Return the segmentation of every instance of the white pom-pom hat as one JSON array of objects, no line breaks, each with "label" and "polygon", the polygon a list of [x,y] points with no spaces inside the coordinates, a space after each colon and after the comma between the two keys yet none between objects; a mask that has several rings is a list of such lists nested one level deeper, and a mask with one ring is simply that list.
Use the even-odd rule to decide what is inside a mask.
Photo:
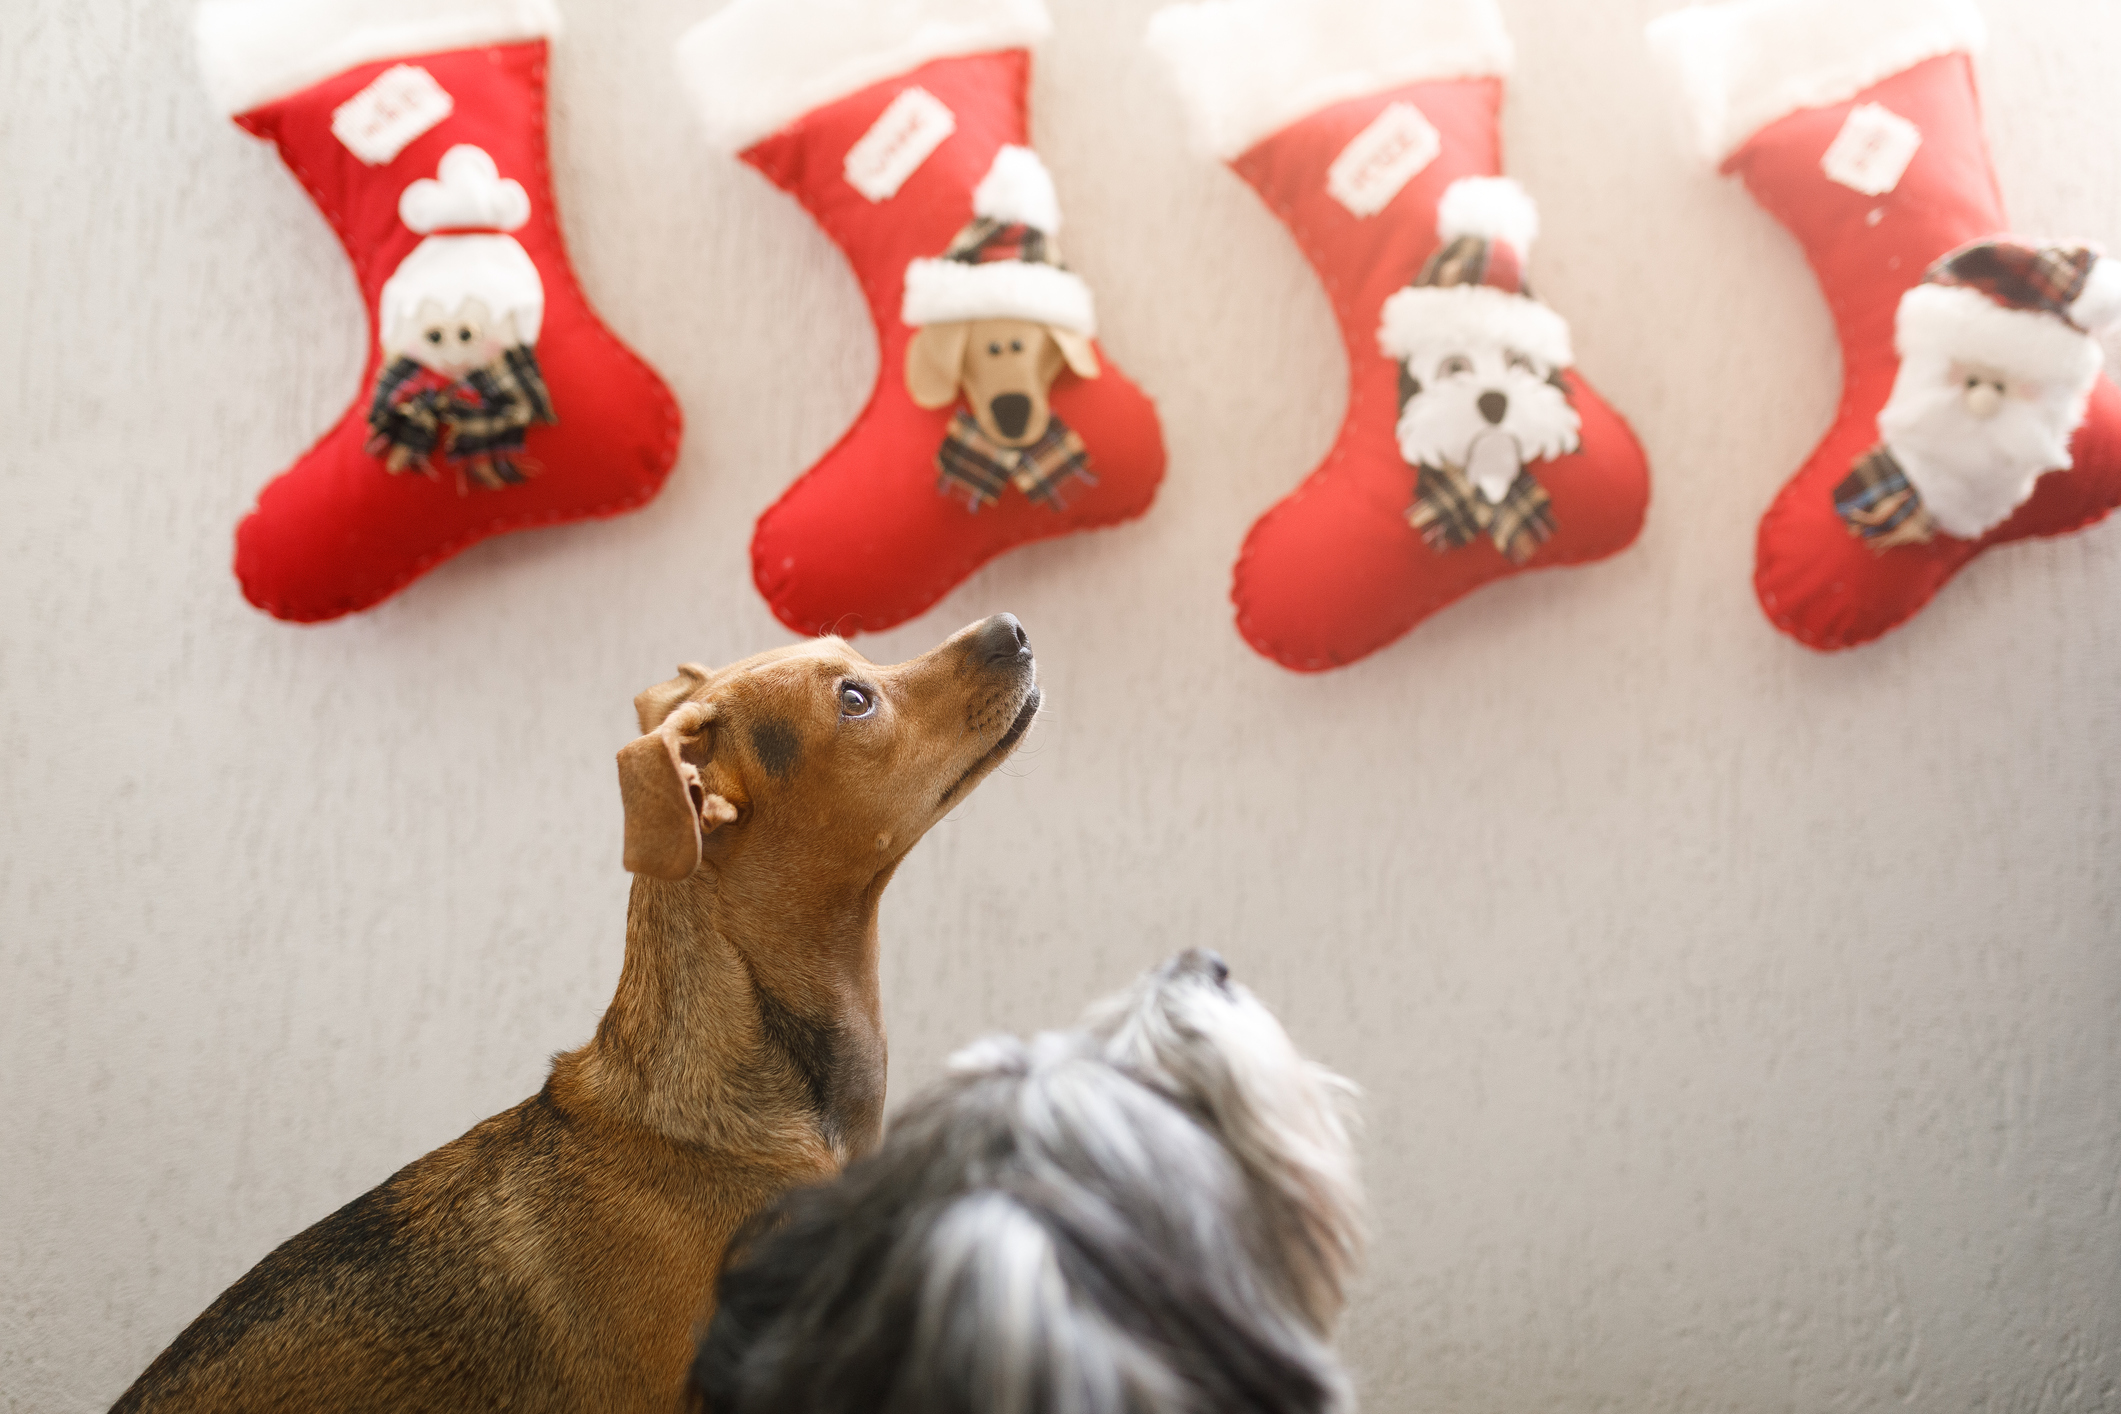
[{"label": "white pom-pom hat", "polygon": [[900,318],[909,326],[993,318],[1019,318],[1064,328],[1086,336],[1095,336],[1094,300],[1086,282],[1060,264],[1055,236],[1062,220],[1051,177],[1035,153],[1022,146],[1004,145],[973,194],[973,220],[960,231],[943,257],[917,259],[909,263]]},{"label": "white pom-pom hat", "polygon": [[1522,273],[1538,228],[1536,207],[1520,185],[1512,179],[1468,177],[1452,182],[1439,202],[1437,224],[1442,246],[1426,263],[1418,279],[1385,300],[1378,334],[1379,348],[1389,357],[1402,360],[1421,352],[1498,345],[1519,351],[1553,368],[1569,367],[1573,361],[1568,325],[1559,315],[1531,296]]},{"label": "white pom-pom hat", "polygon": [[494,315],[514,314],[517,334],[525,344],[535,343],[541,325],[544,299],[541,277],[524,248],[508,233],[528,223],[531,202],[519,181],[501,178],[492,156],[476,145],[462,144],[450,148],[439,161],[436,178],[412,181],[400,196],[399,217],[408,228],[427,236],[399,265],[380,291],[379,319],[385,335],[416,317],[422,305],[432,299],[447,313],[476,297]]}]

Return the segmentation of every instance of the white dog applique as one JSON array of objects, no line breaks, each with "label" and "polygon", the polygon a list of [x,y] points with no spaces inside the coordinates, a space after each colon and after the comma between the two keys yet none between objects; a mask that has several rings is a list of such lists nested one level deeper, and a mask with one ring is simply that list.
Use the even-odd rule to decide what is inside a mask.
[{"label": "white dog applique", "polygon": [[1384,302],[1379,333],[1380,350],[1400,363],[1400,415],[1395,431],[1401,455],[1418,472],[1407,521],[1438,553],[1453,551],[1485,534],[1514,565],[1526,562],[1556,529],[1549,497],[1533,470],[1536,464],[1578,450],[1580,425],[1562,373],[1572,362],[1567,323],[1531,295],[1523,280],[1524,261],[1537,231],[1536,209],[1522,187],[1508,178],[1464,178],[1448,186],[1437,209],[1440,246],[1415,281]]}]

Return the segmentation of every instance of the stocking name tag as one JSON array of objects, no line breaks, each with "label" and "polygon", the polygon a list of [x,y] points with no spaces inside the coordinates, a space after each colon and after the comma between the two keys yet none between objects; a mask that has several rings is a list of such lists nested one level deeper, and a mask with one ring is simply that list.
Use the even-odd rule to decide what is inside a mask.
[{"label": "stocking name tag", "polygon": [[1876,103],[1867,103],[1854,107],[1820,161],[1822,171],[1830,180],[1868,196],[1878,196],[1894,190],[1923,140],[1919,129],[1913,122]]},{"label": "stocking name tag", "polygon": [[893,197],[903,184],[956,129],[952,110],[922,88],[909,86],[896,97],[846,155],[843,168],[847,182],[873,203]]},{"label": "stocking name tag", "polygon": [[440,123],[453,112],[453,99],[425,68],[401,63],[388,69],[333,111],[331,131],[342,144],[367,166],[382,166],[393,160],[408,144]]},{"label": "stocking name tag", "polygon": [[1390,104],[1344,147],[1327,172],[1327,193],[1357,217],[1367,217],[1382,211],[1406,184],[1438,156],[1442,145],[1438,131],[1414,105],[1403,101]]}]

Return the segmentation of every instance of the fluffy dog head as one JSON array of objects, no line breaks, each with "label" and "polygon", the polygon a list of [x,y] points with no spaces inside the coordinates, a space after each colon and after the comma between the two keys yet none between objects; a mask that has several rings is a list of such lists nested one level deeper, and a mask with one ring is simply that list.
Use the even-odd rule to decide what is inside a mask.
[{"label": "fluffy dog head", "polygon": [[1212,954],[1190,949],[1143,977],[1130,991],[1094,1006],[1085,1019],[1085,1032],[1099,1039],[1105,1059],[1184,1108],[1217,1137],[1244,1172],[1263,1237],[1256,1255],[1261,1268],[1278,1272],[1284,1294],[1322,1335],[1330,1331],[1360,1251],[1364,1210],[1350,1132],[1354,1086],[1298,1053],[1277,1020],[1246,988],[1229,982],[1227,967]]},{"label": "fluffy dog head", "polygon": [[929,1414],[1121,1414],[1125,1411],[1334,1411],[1349,1407],[1346,1381],[1323,1339],[1359,1241],[1360,1194],[1354,1178],[1345,1082],[1300,1058],[1276,1023],[1210,953],[1178,957],[1069,1032],[982,1041],[953,1058],[949,1075],[902,1111],[881,1148],[829,1184],[789,1194],[734,1246],[694,1373],[694,1391],[718,1414],[801,1408],[819,1414],[917,1410]]},{"label": "fluffy dog head", "polygon": [[1580,418],[1569,402],[1558,370],[1509,345],[1467,337],[1450,344],[1424,341],[1402,361],[1402,412],[1395,431],[1402,455],[1410,465],[1454,466],[1463,470],[1490,502],[1500,502],[1525,464],[1573,452],[1579,444]]},{"label": "fluffy dog head", "polygon": [[1523,271],[1538,228],[1537,210],[1523,189],[1507,178],[1462,178],[1448,185],[1437,206],[1439,245],[1414,282],[1390,296],[1382,306],[1378,336],[1380,351],[1399,362],[1401,415],[1396,431],[1402,455],[1410,465],[1460,468],[1490,502],[1500,503],[1525,464],[1576,450],[1580,423],[1559,372],[1573,361],[1567,321],[1531,295]]}]

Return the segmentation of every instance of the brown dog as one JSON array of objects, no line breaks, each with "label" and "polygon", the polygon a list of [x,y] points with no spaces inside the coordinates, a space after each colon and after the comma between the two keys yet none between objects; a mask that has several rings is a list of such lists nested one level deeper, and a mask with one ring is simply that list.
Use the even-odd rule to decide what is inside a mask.
[{"label": "brown dog", "polygon": [[268,1255],[183,1332],[118,1402],[117,1410],[666,1411],[674,1408],[729,1234],[788,1184],[829,1174],[879,1139],[886,1069],[876,953],[878,898],[908,849],[1018,744],[1040,704],[1032,655],[1017,620],[1004,614],[969,627],[932,652],[897,667],[877,667],[834,638],[774,651],[714,673],[694,666],[634,700],[644,735],[618,754],[632,885],[623,976],[592,1041],[557,1058],[543,1091],[421,1159]]},{"label": "brown dog", "polygon": [[917,330],[907,346],[906,383],[913,402],[926,409],[942,408],[956,401],[962,388],[966,405],[983,432],[999,445],[1012,448],[1028,447],[1044,436],[1051,416],[1047,393],[1064,365],[1083,378],[1097,378],[1100,368],[1091,339],[1074,331],[1019,318],[993,318],[928,324]]}]

